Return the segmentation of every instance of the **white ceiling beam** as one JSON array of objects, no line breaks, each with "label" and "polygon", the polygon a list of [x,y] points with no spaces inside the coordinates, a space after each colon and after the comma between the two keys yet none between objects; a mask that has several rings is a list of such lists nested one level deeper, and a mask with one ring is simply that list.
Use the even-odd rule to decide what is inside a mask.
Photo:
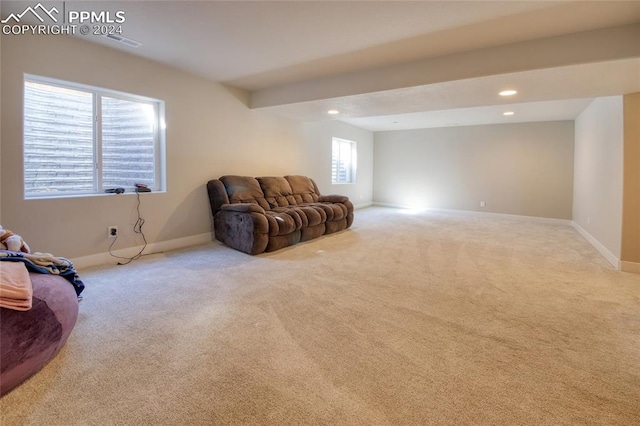
[{"label": "white ceiling beam", "polygon": [[289,84],[255,91],[251,93],[251,108],[259,108],[313,101],[363,94],[494,75],[579,64],[592,63],[622,59],[640,57],[640,24],[628,25],[508,44],[406,63]]}]

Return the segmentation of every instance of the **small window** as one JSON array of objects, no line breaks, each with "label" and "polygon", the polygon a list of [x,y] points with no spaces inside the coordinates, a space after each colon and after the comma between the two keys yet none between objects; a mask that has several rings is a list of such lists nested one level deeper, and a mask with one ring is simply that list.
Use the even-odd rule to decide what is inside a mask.
[{"label": "small window", "polygon": [[164,133],[161,125],[164,121],[164,103],[158,100],[71,83],[27,75],[24,88],[24,189],[26,198],[36,198],[104,193],[107,188],[121,187],[133,191],[135,183],[144,183],[154,190],[164,190]]},{"label": "small window", "polygon": [[356,176],[357,154],[356,142],[344,139],[337,138],[333,137],[332,140],[332,184],[347,184],[356,182]]}]

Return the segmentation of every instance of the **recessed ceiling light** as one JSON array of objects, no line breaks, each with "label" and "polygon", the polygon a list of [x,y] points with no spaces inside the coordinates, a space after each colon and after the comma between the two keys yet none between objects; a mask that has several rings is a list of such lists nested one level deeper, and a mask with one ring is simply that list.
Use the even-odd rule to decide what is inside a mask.
[{"label": "recessed ceiling light", "polygon": [[516,90],[505,90],[498,93],[500,94],[498,95],[503,96],[512,96],[518,93],[517,92]]},{"label": "recessed ceiling light", "polygon": [[508,112],[504,112],[503,115],[507,116],[511,116],[515,114],[514,113],[513,111],[506,111]]},{"label": "recessed ceiling light", "polygon": [[339,114],[339,111],[334,109],[330,110],[328,110],[327,113],[331,115],[334,115]]}]

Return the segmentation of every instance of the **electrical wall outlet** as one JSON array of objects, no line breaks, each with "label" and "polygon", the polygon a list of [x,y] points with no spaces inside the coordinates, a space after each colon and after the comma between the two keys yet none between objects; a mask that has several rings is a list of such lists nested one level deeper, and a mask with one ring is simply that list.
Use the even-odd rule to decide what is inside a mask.
[{"label": "electrical wall outlet", "polygon": [[109,226],[108,229],[108,238],[116,238],[118,235],[118,227],[116,226]]},{"label": "electrical wall outlet", "polygon": [[485,201],[480,201],[480,207],[486,207],[486,205]]}]

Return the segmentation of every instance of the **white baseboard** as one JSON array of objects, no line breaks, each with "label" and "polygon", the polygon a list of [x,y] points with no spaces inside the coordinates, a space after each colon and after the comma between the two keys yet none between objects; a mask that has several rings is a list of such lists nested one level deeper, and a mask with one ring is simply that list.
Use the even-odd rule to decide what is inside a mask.
[{"label": "white baseboard", "polygon": [[[532,216],[518,215],[498,213],[462,210],[434,208],[425,208],[424,211],[448,213],[461,215],[483,217],[496,217],[530,221],[566,226],[571,226],[573,222],[570,220]],[[392,203],[374,202],[373,205],[376,206],[404,209],[412,209],[411,207]]]},{"label": "white baseboard", "polygon": [[640,274],[640,263],[631,262],[625,261],[620,261],[620,270],[624,272],[628,272],[633,273]]},{"label": "white baseboard", "polygon": [[[204,233],[198,235],[158,242],[148,244],[144,251],[144,254],[150,254],[177,249],[202,244],[213,241],[212,233]],[[109,264],[115,264],[120,260],[110,255],[107,251],[106,252],[80,257],[70,259],[76,269]],[[136,255],[144,246],[140,245],[138,246],[115,250],[111,251],[115,256],[119,256],[129,258]],[[370,206],[374,203],[369,202],[355,205],[353,209],[362,209]]]},{"label": "white baseboard", "polygon": [[573,227],[595,248],[607,261],[617,269],[621,269],[620,260],[607,248],[590,234],[576,222],[572,222]]},{"label": "white baseboard", "polygon": [[371,202],[368,202],[364,203],[355,205],[354,203],[354,209],[360,209],[372,206],[374,204]]},{"label": "white baseboard", "polygon": [[[212,241],[212,233],[205,233],[171,240],[149,243],[142,254],[151,254],[171,250],[197,245],[206,243]],[[120,260],[111,255],[107,252],[75,258],[70,259],[76,269],[84,268],[108,264],[115,264]],[[114,255],[129,258],[139,253],[143,246],[139,246],[126,248],[111,251]]]},{"label": "white baseboard", "polygon": [[[615,268],[622,271],[636,273],[640,273],[640,263],[620,261],[613,253],[578,224],[571,220],[518,215],[505,214],[473,211],[433,208],[425,208],[424,211],[430,211],[482,217],[497,217],[517,219],[557,225],[572,226]],[[393,203],[377,202],[373,202],[373,206],[389,207],[403,209],[413,209],[409,206]]]},{"label": "white baseboard", "polygon": [[407,206],[393,203],[379,202],[373,202],[372,205],[375,206],[384,207],[397,208],[404,209],[408,209],[411,207]]}]

